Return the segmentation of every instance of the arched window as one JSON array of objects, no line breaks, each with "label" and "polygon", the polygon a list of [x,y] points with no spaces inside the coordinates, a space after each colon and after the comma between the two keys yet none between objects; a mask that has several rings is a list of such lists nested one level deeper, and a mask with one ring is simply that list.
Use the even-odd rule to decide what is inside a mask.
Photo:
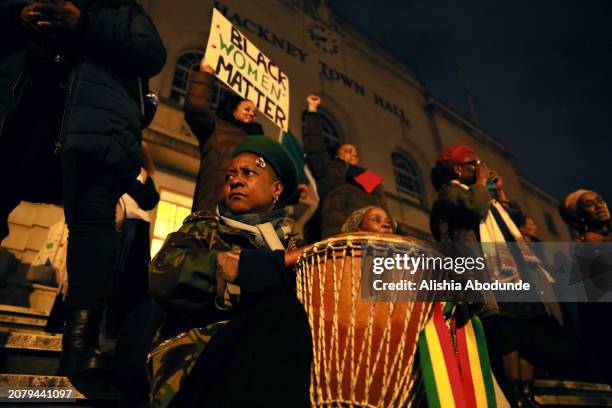
[{"label": "arched window", "polygon": [[392,163],[394,168],[394,173],[398,194],[401,198],[406,199],[415,204],[420,206],[424,206],[424,194],[421,181],[417,167],[411,157],[406,152],[399,150],[391,154]]},{"label": "arched window", "polygon": [[322,120],[322,125],[323,135],[329,150],[330,147],[336,147],[343,143],[344,143],[344,138],[334,120],[331,115],[324,111],[319,110]]},{"label": "arched window", "polygon": [[181,54],[177,61],[174,75],[172,83],[172,87],[170,95],[170,99],[175,101],[182,105],[183,104],[191,73],[199,70],[200,61],[203,57],[203,53],[201,51],[191,50]]}]

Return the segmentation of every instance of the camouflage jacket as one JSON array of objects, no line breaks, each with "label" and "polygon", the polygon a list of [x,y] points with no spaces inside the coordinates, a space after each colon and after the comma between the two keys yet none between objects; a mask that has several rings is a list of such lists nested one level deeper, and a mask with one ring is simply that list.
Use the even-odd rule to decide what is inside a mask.
[{"label": "camouflage jacket", "polygon": [[[294,285],[294,279],[284,266],[284,251],[273,251],[266,247],[262,248],[253,233],[230,226],[220,217],[211,212],[197,212],[188,217],[180,229],[169,235],[163,246],[150,264],[150,286],[152,294],[168,312],[163,326],[174,326],[173,336],[158,336],[157,344],[148,358],[151,387],[151,407],[164,408],[171,402],[212,336],[235,315],[268,294],[288,290]],[[234,283],[239,287],[238,291],[231,292],[229,307],[218,307],[215,303],[217,291],[217,256],[219,252],[241,250],[238,266],[238,277]]]}]

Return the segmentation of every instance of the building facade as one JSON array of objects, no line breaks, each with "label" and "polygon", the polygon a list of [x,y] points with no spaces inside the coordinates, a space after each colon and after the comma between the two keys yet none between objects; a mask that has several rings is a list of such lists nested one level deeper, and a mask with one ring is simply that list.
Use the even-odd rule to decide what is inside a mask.
[{"label": "building facade", "polygon": [[[516,160],[500,141],[427,92],[425,86],[406,66],[353,26],[333,15],[323,2],[303,0],[196,0],[147,0],[141,2],[155,22],[167,48],[168,59],[164,70],[151,81],[151,89],[158,93],[162,102],[154,120],[144,137],[158,169],[155,180],[161,194],[161,203],[152,213],[152,248],[156,252],[167,234],[175,230],[189,212],[199,163],[197,143],[184,121],[181,105],[190,73],[198,67],[206,45],[213,6],[220,11],[287,74],[290,80],[290,103],[289,126],[293,134],[301,138],[301,116],[308,93],[321,95],[327,137],[356,145],[363,165],[382,175],[390,210],[406,231],[417,237],[429,238],[429,210],[437,195],[429,179],[429,173],[439,150],[446,146],[461,144],[473,146],[483,160],[503,177],[508,198],[517,202],[539,225],[543,241],[567,241],[571,236],[557,212],[558,200],[520,175]],[[1,244],[25,264],[31,261],[42,244],[49,225],[61,218],[60,212],[47,206],[24,203],[10,215],[11,235]],[[276,136],[280,130],[260,114],[259,120],[268,136]]]}]

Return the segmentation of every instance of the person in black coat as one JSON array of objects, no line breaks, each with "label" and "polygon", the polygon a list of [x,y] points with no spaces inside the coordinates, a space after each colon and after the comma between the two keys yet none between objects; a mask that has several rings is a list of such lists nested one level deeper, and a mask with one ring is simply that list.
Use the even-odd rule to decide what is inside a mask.
[{"label": "person in black coat", "polygon": [[16,1],[0,6],[0,34],[3,39],[0,46],[0,141],[3,147],[0,154],[0,187],[3,193],[0,202],[0,239],[8,236],[7,217],[21,200],[63,204],[69,231],[67,262],[69,288],[60,370],[68,376],[82,376],[105,370],[105,362],[99,349],[98,328],[107,297],[116,248],[115,205],[122,194],[127,192],[138,201],[141,208],[151,207],[146,192],[151,189],[137,180],[142,163],[140,144],[148,79],[160,72],[165,62],[166,52],[155,26],[142,7],[132,0],[38,0],[32,3]]},{"label": "person in black coat", "polygon": [[308,242],[314,242],[341,233],[342,225],[353,212],[361,208],[369,206],[378,206],[386,210],[385,195],[381,177],[371,171],[359,166],[359,155],[355,146],[348,143],[333,146],[331,156],[323,132],[323,120],[318,110],[322,98],[316,95],[309,95],[306,100],[308,107],[302,116],[303,124],[303,142],[307,163],[317,183],[317,190],[321,200],[317,212],[309,222],[306,233]]}]

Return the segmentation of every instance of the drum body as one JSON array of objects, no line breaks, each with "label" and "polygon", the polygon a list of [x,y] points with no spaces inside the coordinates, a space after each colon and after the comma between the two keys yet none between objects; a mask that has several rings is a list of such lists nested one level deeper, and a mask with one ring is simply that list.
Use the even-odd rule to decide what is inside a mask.
[{"label": "drum body", "polygon": [[399,236],[356,233],[336,236],[316,244],[302,255],[297,265],[297,295],[307,311],[312,332],[314,351],[311,384],[311,401],[314,406],[399,407],[410,405],[415,379],[414,366],[418,335],[429,317],[432,309],[432,302],[372,302],[362,298],[362,266],[371,261],[371,256],[389,256],[388,247],[398,245],[421,253],[429,251],[428,243]]}]

